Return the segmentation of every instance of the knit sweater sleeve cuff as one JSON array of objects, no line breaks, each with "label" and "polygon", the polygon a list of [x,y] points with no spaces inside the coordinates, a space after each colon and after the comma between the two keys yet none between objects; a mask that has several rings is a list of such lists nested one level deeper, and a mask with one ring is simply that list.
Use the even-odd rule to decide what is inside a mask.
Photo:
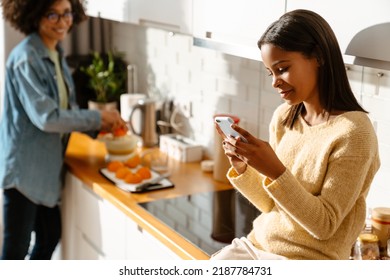
[{"label": "knit sweater sleeve cuff", "polygon": [[240,185],[247,182],[247,178],[253,178],[253,176],[258,176],[257,172],[252,168],[249,166],[248,165],[244,173],[240,174],[239,175],[233,167],[232,167],[228,170],[227,177],[231,182]]},{"label": "knit sweater sleeve cuff", "polygon": [[228,172],[227,176],[233,186],[245,197],[262,212],[268,212],[274,207],[274,203],[267,192],[262,185],[265,177],[256,170],[248,165],[246,171],[240,175],[236,173],[234,169],[231,168]]},{"label": "knit sweater sleeve cuff", "polygon": [[283,186],[287,186],[291,184],[285,184],[289,182],[293,183],[296,179],[287,168],[284,173],[274,180],[269,179],[268,177],[264,178],[263,182],[264,186],[269,193],[276,194],[282,191],[286,191],[281,189]]}]

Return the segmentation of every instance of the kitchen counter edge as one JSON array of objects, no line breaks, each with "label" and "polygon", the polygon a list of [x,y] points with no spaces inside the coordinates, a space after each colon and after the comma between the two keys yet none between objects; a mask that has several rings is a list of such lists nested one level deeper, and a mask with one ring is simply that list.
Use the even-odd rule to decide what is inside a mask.
[{"label": "kitchen counter edge", "polygon": [[[154,237],[182,259],[193,260],[205,260],[209,259],[209,255],[170,228],[140,206],[138,203],[193,194],[194,193],[230,189],[230,185],[214,181],[212,175],[201,172],[199,163],[188,163],[170,162],[170,167],[172,174],[170,178],[175,185],[175,188],[136,194],[128,193],[121,190],[112,183],[103,177],[98,171],[106,165],[106,150],[104,144],[82,133],[74,132],[71,136],[66,155],[65,161],[69,171],[79,179],[96,194],[111,203],[140,226],[144,230]],[[194,180],[188,180],[189,177],[194,178]]]}]

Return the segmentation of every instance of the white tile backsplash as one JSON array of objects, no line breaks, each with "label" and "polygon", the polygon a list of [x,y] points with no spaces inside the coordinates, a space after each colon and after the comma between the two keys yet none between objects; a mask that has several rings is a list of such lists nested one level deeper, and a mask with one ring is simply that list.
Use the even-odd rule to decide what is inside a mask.
[{"label": "white tile backsplash", "polygon": [[[207,156],[212,157],[214,146],[214,126],[212,118],[215,113],[227,113],[236,115],[241,118],[241,124],[255,135],[264,139],[268,139],[268,125],[274,110],[282,101],[271,85],[271,80],[261,62],[228,55],[213,50],[192,46],[192,37],[178,34],[172,36],[166,31],[150,28],[139,27],[127,24],[113,23],[113,44],[115,50],[125,52],[128,62],[137,65],[139,72],[139,91],[162,97],[189,98],[192,102],[192,118],[183,120],[187,122],[187,135],[203,145]],[[351,86],[361,104],[370,112],[370,117],[375,125],[379,141],[382,165],[373,183],[372,189],[368,197],[368,207],[385,206],[390,207],[390,129],[390,115],[388,111],[390,107],[390,71],[369,68],[353,65],[346,65]]]}]

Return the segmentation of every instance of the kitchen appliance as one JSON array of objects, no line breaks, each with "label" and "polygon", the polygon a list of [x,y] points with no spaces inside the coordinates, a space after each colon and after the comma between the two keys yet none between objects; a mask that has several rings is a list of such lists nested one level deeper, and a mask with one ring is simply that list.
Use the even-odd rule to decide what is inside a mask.
[{"label": "kitchen appliance", "polygon": [[362,30],[354,36],[347,48],[344,54],[355,56],[354,64],[376,68],[390,70],[390,54],[389,50],[390,44],[390,22],[387,22],[375,25],[374,25]]},{"label": "kitchen appliance", "polygon": [[[149,98],[141,99],[133,106],[132,105],[129,116],[129,127],[132,133],[141,137],[142,139],[142,145],[145,147],[152,147],[157,145],[159,139],[157,131],[156,122],[156,100]],[[136,111],[140,111],[140,115],[139,124],[140,130],[136,130],[133,125],[133,118]]]},{"label": "kitchen appliance", "polygon": [[152,214],[165,224],[206,253],[210,255],[216,252],[226,245],[230,244],[233,238],[246,236],[251,230],[253,220],[262,213],[239,193],[233,189],[220,191],[200,193],[173,198],[161,199],[155,201],[138,204],[143,208]]},{"label": "kitchen appliance", "polygon": [[[133,106],[137,105],[139,100],[147,98],[147,95],[142,93],[125,93],[120,95],[120,113],[123,120],[129,121],[130,113],[133,107]],[[139,110],[137,110],[132,117],[132,125],[135,131],[141,131],[141,126],[140,128],[141,120],[141,114]]]}]

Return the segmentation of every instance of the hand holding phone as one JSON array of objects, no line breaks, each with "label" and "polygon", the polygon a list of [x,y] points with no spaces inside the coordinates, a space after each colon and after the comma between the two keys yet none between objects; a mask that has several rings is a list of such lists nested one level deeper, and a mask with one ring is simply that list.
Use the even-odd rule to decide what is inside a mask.
[{"label": "hand holding phone", "polygon": [[248,143],[247,139],[240,134],[238,132],[231,128],[231,125],[235,122],[229,117],[217,117],[216,116],[215,121],[218,125],[226,137],[231,136],[235,138],[238,136],[243,142]]}]

